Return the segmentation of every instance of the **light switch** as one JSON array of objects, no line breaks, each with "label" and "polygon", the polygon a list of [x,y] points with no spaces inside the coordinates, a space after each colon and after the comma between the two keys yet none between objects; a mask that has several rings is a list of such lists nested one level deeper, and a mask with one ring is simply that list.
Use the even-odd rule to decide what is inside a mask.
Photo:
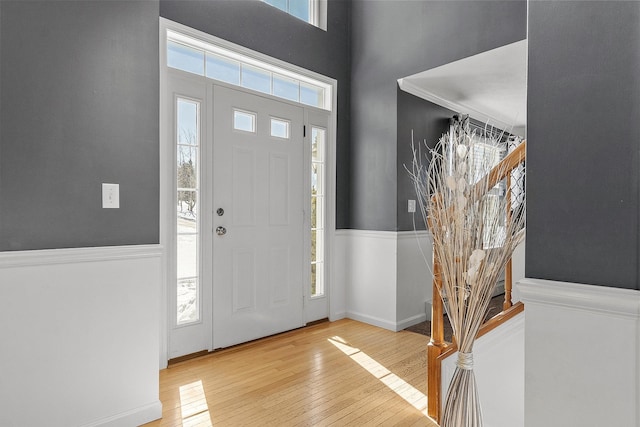
[{"label": "light switch", "polygon": [[414,213],[416,210],[416,201],[414,200],[408,200],[408,212],[410,213]]},{"label": "light switch", "polygon": [[119,184],[103,183],[102,186],[102,196],[103,208],[119,208]]}]

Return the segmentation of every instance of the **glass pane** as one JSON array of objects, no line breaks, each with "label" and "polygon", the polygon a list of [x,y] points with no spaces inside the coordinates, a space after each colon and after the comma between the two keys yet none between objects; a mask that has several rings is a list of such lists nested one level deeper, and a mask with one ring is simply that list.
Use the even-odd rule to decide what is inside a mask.
[{"label": "glass pane", "polygon": [[181,189],[198,189],[198,176],[197,172],[198,164],[198,151],[197,147],[190,146],[178,145],[177,148],[177,187]]},{"label": "glass pane", "polygon": [[179,325],[194,322],[199,320],[198,287],[198,281],[196,278],[177,280],[177,324]]},{"label": "glass pane", "polygon": [[237,85],[240,85],[240,63],[220,56],[208,53],[206,55],[206,76],[210,78]]},{"label": "glass pane", "polygon": [[286,99],[298,102],[299,98],[299,83],[297,80],[274,74],[273,77],[273,95]]},{"label": "glass pane", "polygon": [[311,222],[310,224],[312,229],[318,228],[317,227],[317,206],[318,208],[317,198],[312,195],[311,200],[311,216],[310,220]]},{"label": "glass pane", "polygon": [[255,133],[256,115],[252,113],[236,110],[234,110],[234,129],[244,131],[251,132]]},{"label": "glass pane", "polygon": [[177,140],[179,144],[198,145],[198,103],[182,99],[177,99]]},{"label": "glass pane", "polygon": [[[178,234],[177,239],[177,278],[194,277],[198,276],[197,265],[197,234]],[[179,218],[178,222],[186,220]],[[195,231],[195,226],[192,230]]]},{"label": "glass pane", "polygon": [[287,10],[287,0],[263,0],[267,3],[277,8],[286,12]]},{"label": "glass pane", "polygon": [[311,140],[312,148],[312,161],[322,161],[324,156],[323,157],[325,139],[326,135],[326,131],[323,129],[312,127],[312,142]]},{"label": "glass pane", "polygon": [[170,67],[197,74],[204,75],[204,52],[201,50],[186,46],[172,41],[167,41],[167,65]]},{"label": "glass pane", "polygon": [[320,229],[324,228],[324,197],[312,197],[311,204],[312,202],[311,217],[311,227],[314,229]]},{"label": "glass pane", "polygon": [[309,23],[309,0],[289,0],[289,12],[290,14],[299,18]]},{"label": "glass pane", "polygon": [[265,70],[247,65],[242,65],[242,81],[241,85],[244,87],[269,94],[271,93],[271,73]]},{"label": "glass pane", "polygon": [[324,295],[324,263],[320,262],[316,264],[312,264],[311,269],[311,296],[320,296]]},{"label": "glass pane", "polygon": [[289,132],[290,122],[272,118],[271,121],[271,136],[275,137],[284,138],[289,138]]},{"label": "glass pane", "polygon": [[323,165],[319,163],[313,163],[311,170],[311,175],[312,195],[324,195],[323,169]]},{"label": "glass pane", "polygon": [[312,232],[315,234],[315,257],[311,260],[317,263],[324,261],[324,253],[323,230],[316,230]]},{"label": "glass pane", "polygon": [[317,231],[313,230],[311,232],[311,263],[315,263],[317,259],[317,253],[316,255],[317,249],[317,239],[318,235]]},{"label": "glass pane", "polygon": [[311,297],[316,296],[317,282],[316,268],[316,264],[311,264]]},{"label": "glass pane", "polygon": [[177,233],[193,233],[197,232],[197,218],[198,214],[197,197],[197,191],[193,190],[183,190],[178,191],[177,200]]},{"label": "glass pane", "polygon": [[300,102],[309,105],[319,107],[324,107],[324,89],[319,87],[301,82],[300,85]]}]

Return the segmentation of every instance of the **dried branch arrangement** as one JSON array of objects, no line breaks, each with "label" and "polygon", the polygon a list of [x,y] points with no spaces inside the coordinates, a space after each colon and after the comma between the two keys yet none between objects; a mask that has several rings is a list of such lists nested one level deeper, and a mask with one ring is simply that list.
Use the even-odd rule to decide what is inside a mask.
[{"label": "dried branch arrangement", "polygon": [[[475,338],[484,320],[495,286],[514,250],[524,237],[525,206],[523,170],[500,171],[514,179],[506,179],[497,185],[490,179],[489,173],[496,165],[496,156],[487,147],[506,150],[506,144],[500,142],[501,134],[480,137],[470,130],[468,120],[456,122],[433,149],[414,149],[413,166],[409,172],[413,180],[424,220],[432,234],[434,257],[440,264],[442,271],[440,292],[459,350],[455,373],[447,393],[442,423],[442,427],[482,427],[482,414],[474,376],[472,351]],[[522,177],[513,177],[513,173],[521,173]],[[510,188],[506,188],[506,182],[510,182]]]}]

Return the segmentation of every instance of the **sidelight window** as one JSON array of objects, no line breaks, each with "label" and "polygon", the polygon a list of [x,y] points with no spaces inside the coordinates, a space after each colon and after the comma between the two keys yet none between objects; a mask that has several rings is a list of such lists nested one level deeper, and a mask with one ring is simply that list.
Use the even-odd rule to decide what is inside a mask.
[{"label": "sidelight window", "polygon": [[318,127],[312,127],[311,132],[312,165],[311,174],[311,288],[310,296],[314,297],[323,296],[325,293],[324,266],[325,262],[324,257],[325,235],[325,219],[324,215],[326,199],[325,186],[325,172],[326,168],[325,157],[326,138],[327,138],[326,130]]},{"label": "sidelight window", "polygon": [[176,238],[177,270],[177,293],[176,324],[181,325],[200,321],[200,289],[199,256],[199,161],[200,135],[199,127],[200,117],[200,103],[189,99],[177,98],[176,103],[176,167],[177,189],[176,197],[177,215],[177,234]]}]

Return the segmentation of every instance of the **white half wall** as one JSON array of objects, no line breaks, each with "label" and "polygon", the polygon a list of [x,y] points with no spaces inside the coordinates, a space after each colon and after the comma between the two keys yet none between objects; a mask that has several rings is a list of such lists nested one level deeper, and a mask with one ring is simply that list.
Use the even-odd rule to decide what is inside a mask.
[{"label": "white half wall", "polygon": [[350,230],[344,230],[342,243],[346,244],[346,258],[348,262],[342,274],[344,286],[346,293],[346,313],[349,318],[394,331],[396,327],[396,267],[397,247],[396,232]]},{"label": "white half wall", "polygon": [[159,395],[159,341],[161,273],[161,246],[143,246],[67,249],[0,253],[0,352],[3,368],[0,377],[0,426],[135,426],[160,418],[162,410]]},{"label": "white half wall", "polygon": [[431,315],[432,299],[432,285],[433,281],[432,268],[432,242],[430,234],[425,231],[397,232],[397,298],[396,331],[401,330],[429,319]]},{"label": "white half wall", "polygon": [[[525,316],[528,307],[521,313],[509,321],[479,338],[474,345],[474,369],[483,415],[484,427],[524,427],[525,384],[524,368]],[[457,352],[442,361],[442,375],[441,392],[443,409],[447,390],[454,374],[458,354]],[[538,426],[547,426],[547,424],[539,424]],[[567,426],[579,424],[567,424]]]},{"label": "white half wall", "polygon": [[329,309],[329,320],[333,321],[345,318],[347,315],[347,302],[346,304],[348,282],[347,277],[350,273],[351,257],[350,238],[347,230],[337,230],[334,235],[330,264],[331,268],[330,272]]},{"label": "white half wall", "polygon": [[519,282],[518,287],[526,307],[525,342],[525,427],[608,426],[640,426],[640,291],[527,278]]},{"label": "white half wall", "polygon": [[[331,312],[336,318],[340,318],[342,306],[346,317],[391,330],[398,331],[427,319],[426,305],[430,307],[431,299],[431,277],[430,269],[419,250],[421,246],[428,261],[431,257],[431,240],[426,232],[396,232],[349,230],[339,230],[336,234],[334,251]],[[344,304],[340,301],[343,294]]]}]

